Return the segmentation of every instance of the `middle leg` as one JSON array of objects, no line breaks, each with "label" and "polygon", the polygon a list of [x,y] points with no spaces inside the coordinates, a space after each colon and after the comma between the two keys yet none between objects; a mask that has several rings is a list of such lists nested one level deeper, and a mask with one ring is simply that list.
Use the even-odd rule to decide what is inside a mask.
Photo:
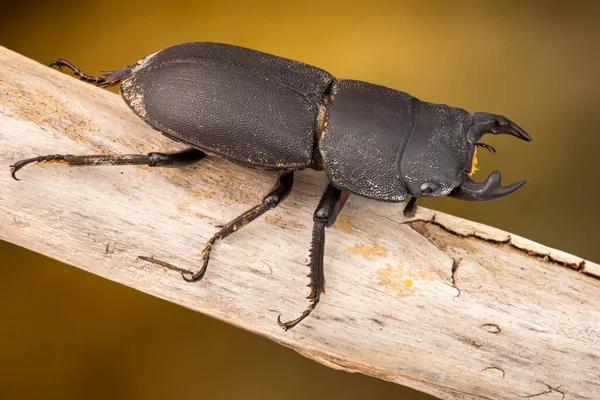
[{"label": "middle leg", "polygon": [[268,195],[264,197],[262,203],[248,210],[236,218],[229,222],[206,242],[206,246],[202,252],[202,258],[203,264],[200,270],[193,274],[189,274],[182,272],[183,279],[188,282],[194,282],[202,279],[207,269],[212,248],[217,240],[221,240],[245,226],[269,210],[273,209],[283,201],[290,194],[293,184],[293,171],[288,172],[282,172],[279,176],[274,186],[271,190]]}]

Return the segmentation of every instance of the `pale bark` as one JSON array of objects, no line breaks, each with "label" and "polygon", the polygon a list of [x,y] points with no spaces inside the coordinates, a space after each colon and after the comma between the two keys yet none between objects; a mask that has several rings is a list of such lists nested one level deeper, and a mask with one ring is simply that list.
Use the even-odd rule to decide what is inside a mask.
[{"label": "pale bark", "polygon": [[0,238],[267,337],[331,367],[372,375],[448,399],[600,399],[600,266],[499,230],[422,208],[413,221],[402,218],[399,205],[380,203],[352,195],[336,225],[327,231],[326,258],[327,293],[313,314],[293,330],[284,333],[276,324],[278,314],[292,319],[307,306],[306,265],[314,208],[327,182],[323,174],[312,171],[297,172],[294,192],[280,207],[216,245],[205,280],[194,284],[184,282],[178,272],[138,257],[151,257],[195,271],[203,244],[222,224],[258,202],[273,184],[275,173],[245,169],[214,157],[182,170],[141,167],[67,167],[60,164],[23,168],[19,183],[9,177],[9,165],[20,159],[47,154],[145,153],[183,148],[158,134],[136,117],[118,97],[0,47]]}]

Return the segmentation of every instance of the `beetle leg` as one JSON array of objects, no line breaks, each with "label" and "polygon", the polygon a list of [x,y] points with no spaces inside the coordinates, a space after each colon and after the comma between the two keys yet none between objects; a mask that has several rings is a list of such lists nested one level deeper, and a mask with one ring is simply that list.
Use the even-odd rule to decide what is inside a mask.
[{"label": "beetle leg", "polygon": [[308,308],[297,318],[293,320],[285,322],[281,322],[281,314],[278,318],[278,323],[284,330],[288,330],[294,327],[311,313],[319,302],[321,293],[325,293],[324,262],[325,228],[333,225],[338,215],[345,203],[349,195],[349,192],[344,192],[330,184],[326,189],[313,216],[314,221],[310,254],[310,273],[307,275],[310,279],[309,287],[311,292],[307,298],[310,302]]},{"label": "beetle leg", "polygon": [[199,271],[190,276],[184,272],[182,272],[183,279],[188,282],[194,282],[202,279],[207,269],[212,248],[217,240],[221,240],[245,226],[269,210],[274,208],[282,202],[290,193],[293,185],[293,171],[288,172],[282,172],[279,176],[274,186],[269,193],[263,199],[262,203],[248,210],[236,218],[224,225],[222,229],[220,230],[208,240],[202,254],[203,265]]},{"label": "beetle leg", "polygon": [[80,70],[67,60],[62,58],[60,58],[49,64],[50,67],[57,66],[62,70],[63,66],[68,68],[72,70],[73,74],[80,78],[80,79],[85,81],[99,86],[106,85],[106,79],[101,77],[94,77],[86,74],[80,71]]},{"label": "beetle leg", "polygon": [[403,214],[405,218],[413,218],[416,214],[417,205],[416,204],[416,197],[412,196],[410,200],[407,203],[403,211]]},{"label": "beetle leg", "polygon": [[120,165],[147,165],[151,167],[182,167],[196,162],[202,159],[207,155],[203,152],[194,148],[190,148],[182,151],[171,153],[163,153],[153,152],[146,155],[140,154],[108,155],[62,155],[58,154],[54,155],[39,156],[19,161],[10,166],[11,170],[11,175],[15,180],[19,180],[16,176],[16,172],[25,166],[32,163],[57,163],[78,166]]},{"label": "beetle leg", "polygon": [[96,77],[85,74],[70,62],[64,58],[60,58],[49,64],[50,67],[57,66],[62,70],[62,67],[66,67],[72,70],[73,74],[82,80],[100,87],[109,87],[118,84],[122,80],[127,78],[130,74],[130,70],[129,66],[115,71],[102,71],[103,77]]}]

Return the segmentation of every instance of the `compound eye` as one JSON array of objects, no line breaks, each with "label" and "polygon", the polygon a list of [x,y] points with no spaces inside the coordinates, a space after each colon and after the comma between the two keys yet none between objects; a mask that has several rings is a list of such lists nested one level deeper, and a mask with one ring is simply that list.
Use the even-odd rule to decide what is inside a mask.
[{"label": "compound eye", "polygon": [[430,194],[437,190],[439,188],[438,187],[435,183],[431,182],[425,182],[420,186],[420,190],[422,193],[423,194]]}]

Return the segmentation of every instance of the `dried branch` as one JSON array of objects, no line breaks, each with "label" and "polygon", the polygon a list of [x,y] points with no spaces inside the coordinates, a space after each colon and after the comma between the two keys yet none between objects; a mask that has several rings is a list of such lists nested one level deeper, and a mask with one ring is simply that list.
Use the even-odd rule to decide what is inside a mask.
[{"label": "dried branch", "polygon": [[174,150],[177,145],[158,134],[133,115],[119,97],[0,48],[0,170],[0,238],[148,293],[258,333],[329,366],[379,377],[447,399],[488,399],[549,398],[590,399],[600,394],[600,266],[490,227],[420,208],[414,219],[404,219],[398,205],[383,204],[352,196],[335,226],[327,231],[326,262],[327,294],[310,317],[292,331],[284,332],[275,324],[279,312],[291,319],[307,306],[307,259],[313,210],[326,183],[324,175],[310,170],[298,173],[294,192],[281,206],[216,246],[205,280],[195,284],[183,282],[179,270],[197,270],[203,242],[222,224],[257,203],[275,179],[274,173],[245,169],[215,158],[179,170],[142,167],[69,168],[58,164],[20,170],[21,183],[10,179],[8,165],[23,158],[54,153],[86,154],[137,153]]}]

